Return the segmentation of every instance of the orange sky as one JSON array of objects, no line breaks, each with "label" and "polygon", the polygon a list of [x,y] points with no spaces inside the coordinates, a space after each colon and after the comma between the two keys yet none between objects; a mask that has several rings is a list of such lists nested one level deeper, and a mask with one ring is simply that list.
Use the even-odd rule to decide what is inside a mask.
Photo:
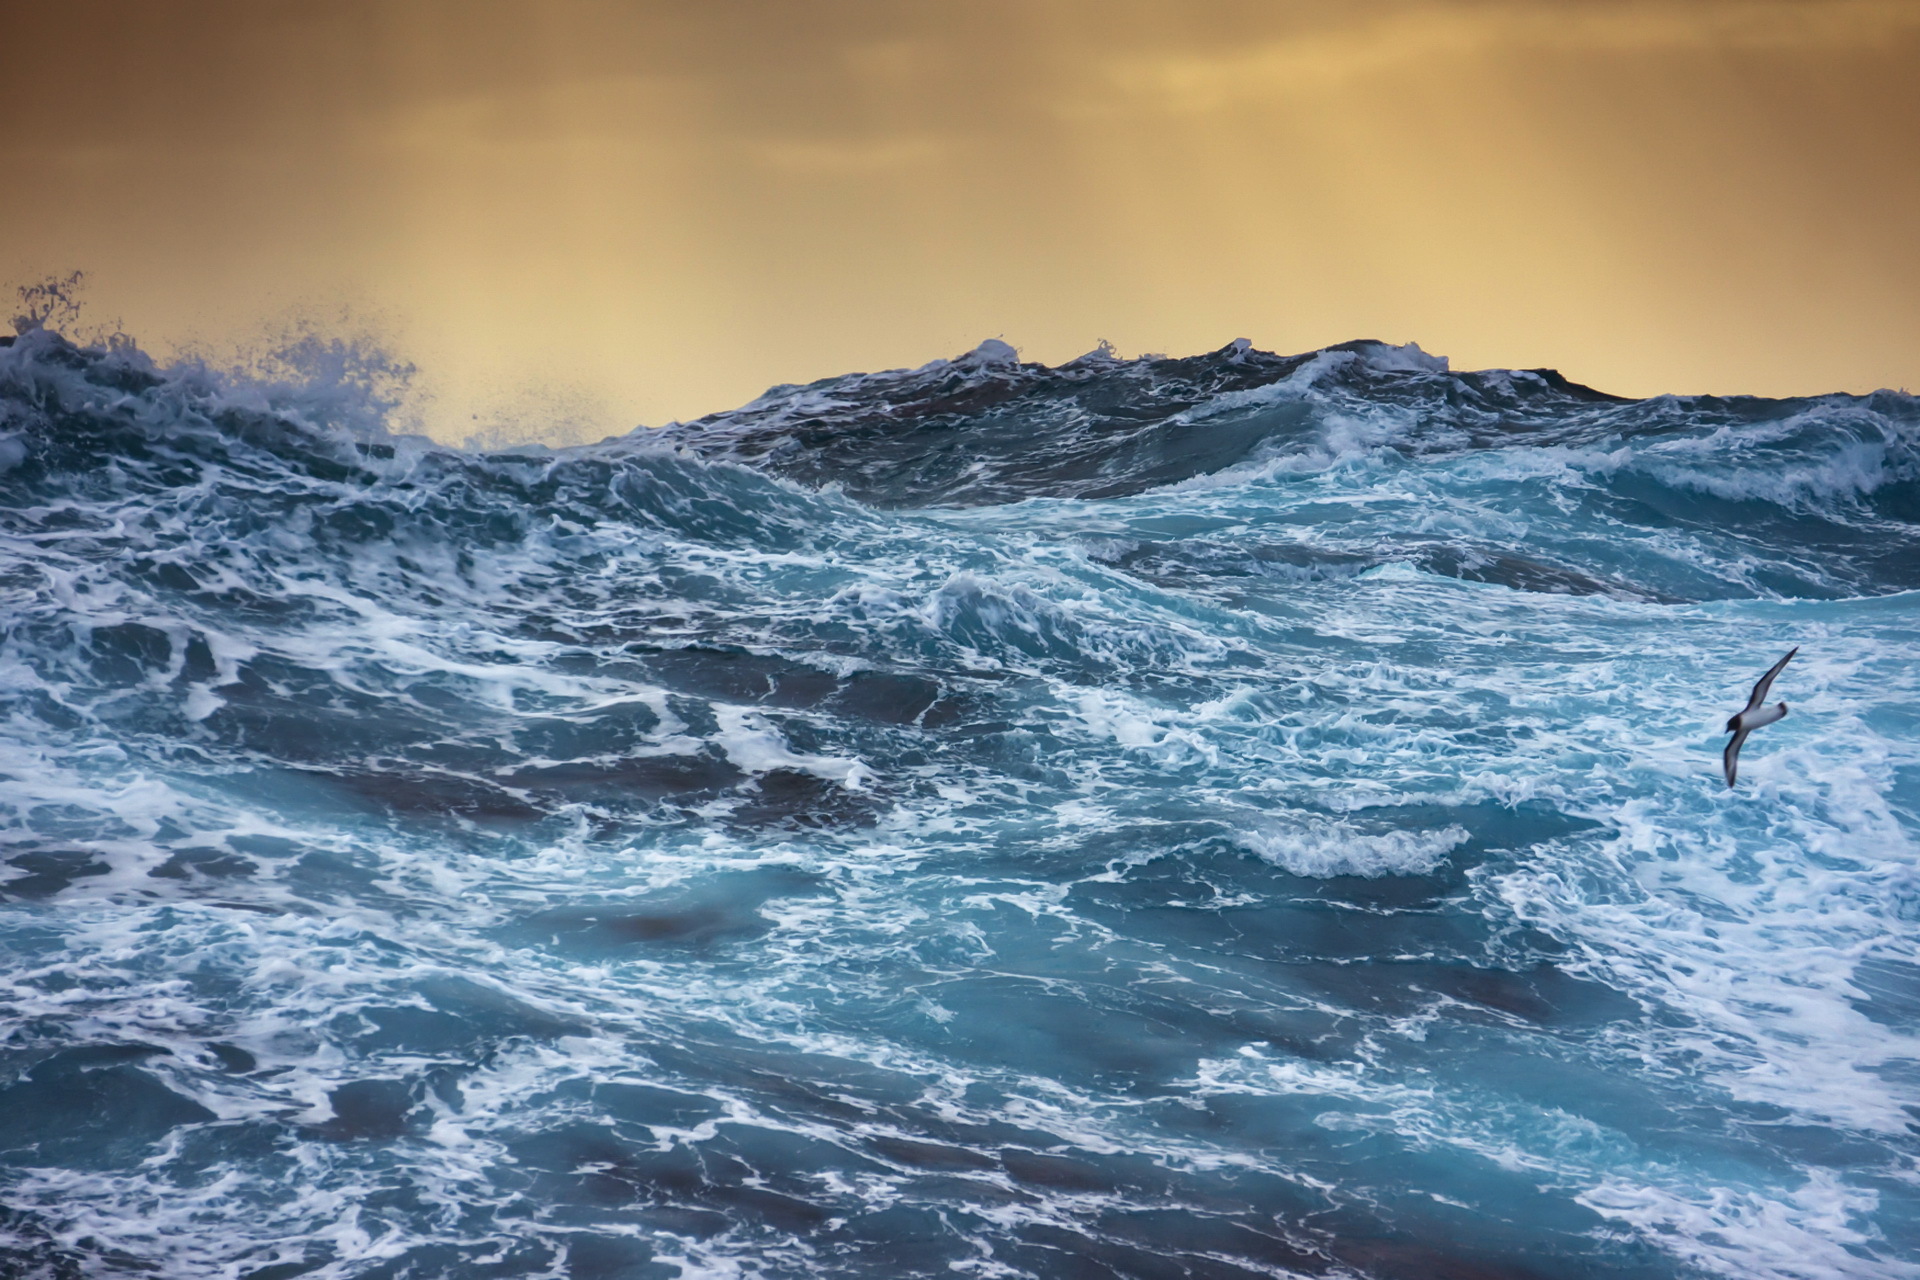
[{"label": "orange sky", "polygon": [[1210,350],[1239,335],[1284,352],[1362,336],[1417,342],[1465,367],[1550,365],[1613,392],[1707,391],[1781,394],[1920,385],[1920,0],[1154,0],[892,0],[702,0],[701,4],[378,0],[87,3],[1,0],[0,282],[85,268],[93,318],[118,319],[156,353],[255,346],[302,316],[350,315],[422,369],[423,415],[437,435],[596,436],[739,404],[772,383],[923,362],[1001,335],[1030,358],[1057,363],[1108,339],[1126,354]]}]

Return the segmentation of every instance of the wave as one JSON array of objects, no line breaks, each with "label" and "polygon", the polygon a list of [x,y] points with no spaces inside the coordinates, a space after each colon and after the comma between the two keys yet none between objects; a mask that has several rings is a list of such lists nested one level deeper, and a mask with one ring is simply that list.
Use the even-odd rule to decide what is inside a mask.
[{"label": "wave", "polygon": [[[1406,551],[1337,547],[1334,555],[1413,560],[1431,571],[1553,591],[1616,591],[1656,600],[1754,594],[1835,596],[1920,586],[1914,531],[1920,516],[1920,402],[1893,392],[1784,401],[1687,396],[1630,401],[1572,383],[1551,370],[1458,373],[1417,349],[1361,341],[1293,357],[1272,356],[1239,341],[1203,357],[1120,360],[1102,351],[1055,368],[1021,363],[1002,342],[918,368],[776,388],[746,407],[666,429],[664,439],[698,457],[734,462],[882,507],[964,506],[1048,499],[1113,500],[1176,485],[1323,484],[1345,470],[1408,469],[1409,490],[1444,468],[1445,478],[1395,536]],[[1526,548],[1509,538],[1463,538],[1422,549],[1449,503],[1495,503],[1522,508],[1556,526]],[[1685,563],[1636,583],[1576,541],[1667,540]],[[1271,547],[1274,563],[1315,549]]]}]

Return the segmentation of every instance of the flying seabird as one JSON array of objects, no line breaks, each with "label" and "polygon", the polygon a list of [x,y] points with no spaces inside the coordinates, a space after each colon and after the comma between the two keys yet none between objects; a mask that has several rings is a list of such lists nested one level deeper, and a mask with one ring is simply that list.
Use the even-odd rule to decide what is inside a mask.
[{"label": "flying seabird", "polygon": [[1727,785],[1731,788],[1736,784],[1738,755],[1748,735],[1754,730],[1782,719],[1789,713],[1785,701],[1769,706],[1762,705],[1775,679],[1797,652],[1797,646],[1759,678],[1753,689],[1745,708],[1727,721],[1726,731],[1734,735],[1724,750],[1723,763]]}]

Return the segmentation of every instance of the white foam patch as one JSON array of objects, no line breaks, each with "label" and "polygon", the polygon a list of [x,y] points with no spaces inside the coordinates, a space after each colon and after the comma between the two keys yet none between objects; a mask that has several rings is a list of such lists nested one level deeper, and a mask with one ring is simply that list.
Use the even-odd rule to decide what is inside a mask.
[{"label": "white foam patch", "polygon": [[1433,831],[1394,831],[1366,834],[1347,824],[1302,819],[1297,825],[1272,824],[1264,829],[1244,833],[1241,838],[1259,857],[1296,875],[1317,878],[1352,875],[1373,878],[1389,875],[1425,875],[1436,870],[1450,853],[1470,837],[1465,829],[1456,825]]},{"label": "white foam patch", "polygon": [[1784,1196],[1770,1197],[1737,1188],[1711,1187],[1679,1191],[1611,1179],[1578,1195],[1580,1202],[1604,1217],[1664,1243],[1677,1257],[1705,1272],[1741,1280],[1909,1280],[1920,1273],[1920,1263],[1863,1255],[1866,1249],[1886,1243],[1864,1221],[1878,1205],[1874,1194],[1845,1186],[1832,1172],[1817,1170],[1804,1186]]},{"label": "white foam patch", "polygon": [[762,773],[777,769],[789,769],[805,772],[838,783],[850,791],[860,791],[873,772],[863,763],[853,758],[799,753],[792,751],[783,738],[756,712],[748,708],[717,704],[712,709],[720,727],[714,740],[736,766],[748,773]]},{"label": "white foam patch", "polygon": [[1148,752],[1171,767],[1199,761],[1212,766],[1219,762],[1219,751],[1203,731],[1187,721],[1206,718],[1206,708],[1184,713],[1169,708],[1149,706],[1140,700],[1106,690],[1076,690],[1069,693],[1086,731],[1098,739],[1110,739],[1122,747]]}]

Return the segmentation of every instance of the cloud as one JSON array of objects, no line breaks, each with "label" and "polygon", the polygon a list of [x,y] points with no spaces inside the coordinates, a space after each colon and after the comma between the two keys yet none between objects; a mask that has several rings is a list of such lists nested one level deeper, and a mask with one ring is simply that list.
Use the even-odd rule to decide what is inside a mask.
[{"label": "cloud", "polygon": [[[1920,33],[1920,5],[1908,0],[1589,0],[1548,6],[1495,0],[1487,3],[1426,3],[1407,6],[1351,25],[1311,31],[1222,53],[1128,54],[1109,60],[1104,67],[1104,87],[1123,103],[1182,113],[1203,113],[1246,102],[1323,92],[1357,78],[1389,72],[1416,62],[1527,50],[1623,55],[1681,51],[1866,51],[1889,46]],[[1109,100],[1078,104],[1095,112],[1118,104]]]}]

